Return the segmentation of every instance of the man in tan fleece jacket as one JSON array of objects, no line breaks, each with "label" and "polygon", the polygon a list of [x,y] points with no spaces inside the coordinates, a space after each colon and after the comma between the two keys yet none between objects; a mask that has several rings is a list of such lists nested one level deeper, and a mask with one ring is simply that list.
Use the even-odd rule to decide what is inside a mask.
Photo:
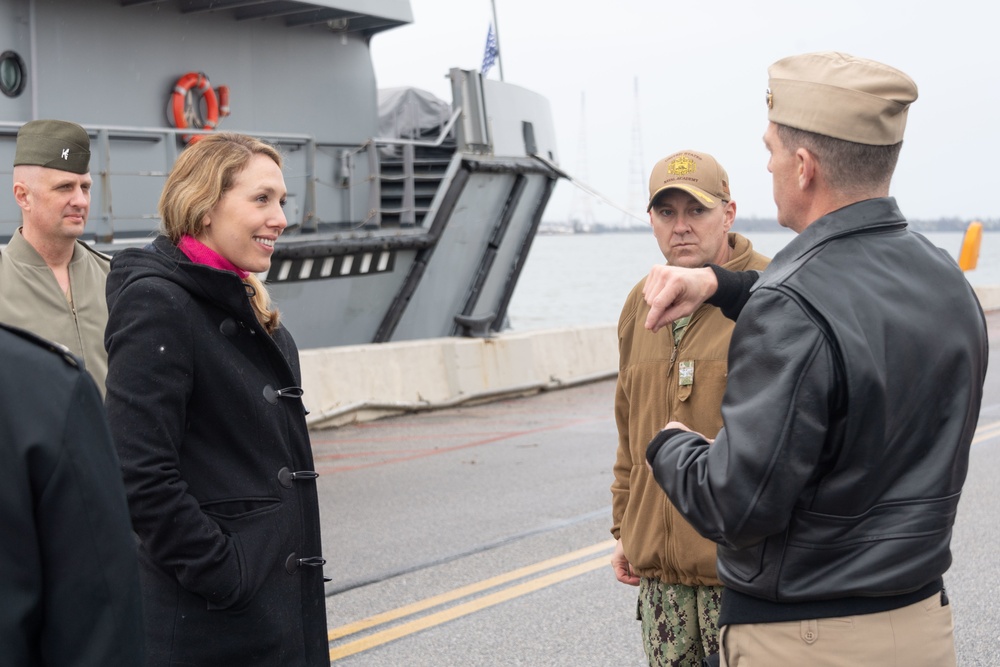
[{"label": "man in tan fleece jacket", "polygon": [[[653,478],[644,460],[647,443],[669,421],[681,421],[701,433],[714,434],[723,426],[720,410],[726,383],[728,345],[734,323],[713,306],[703,305],[689,317],[675,322],[672,335],[655,334],[644,327],[649,308],[643,298],[644,279],[633,288],[624,305],[618,326],[620,363],[615,402],[619,444],[614,468],[612,533],[618,541],[611,563],[620,582],[639,587],[637,615],[641,622],[645,650],[650,666],[700,667],[702,659],[718,652],[718,617],[721,586],[716,574],[716,545],[699,535],[679,514]],[[734,270],[764,269],[768,262],[743,236],[730,232],[736,213],[726,172],[711,155],[685,149],[658,162],[651,173],[648,211],[653,233],[668,264],[696,268],[712,263]]]}]

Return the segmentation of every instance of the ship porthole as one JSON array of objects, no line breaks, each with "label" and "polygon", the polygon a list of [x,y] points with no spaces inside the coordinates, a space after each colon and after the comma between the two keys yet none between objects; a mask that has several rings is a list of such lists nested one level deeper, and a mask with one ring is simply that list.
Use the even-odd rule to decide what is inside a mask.
[{"label": "ship porthole", "polygon": [[5,51],[0,56],[0,90],[5,95],[9,97],[17,97],[24,90],[26,83],[25,63],[21,57],[14,51]]}]

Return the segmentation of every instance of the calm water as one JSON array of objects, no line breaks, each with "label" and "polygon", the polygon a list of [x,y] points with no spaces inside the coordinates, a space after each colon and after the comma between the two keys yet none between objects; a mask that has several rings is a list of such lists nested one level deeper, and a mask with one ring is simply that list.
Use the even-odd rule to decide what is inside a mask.
[{"label": "calm water", "polygon": [[[646,275],[650,266],[664,261],[651,234],[624,233],[618,234],[542,235],[535,239],[509,307],[510,325],[516,331],[584,325],[616,323],[625,298],[636,282]],[[1000,285],[1000,234],[986,233],[983,238],[977,269],[966,274],[972,285]],[[793,232],[751,232],[747,234],[756,250],[772,257],[794,237]],[[923,234],[933,243],[957,259],[963,236],[960,231]]]}]

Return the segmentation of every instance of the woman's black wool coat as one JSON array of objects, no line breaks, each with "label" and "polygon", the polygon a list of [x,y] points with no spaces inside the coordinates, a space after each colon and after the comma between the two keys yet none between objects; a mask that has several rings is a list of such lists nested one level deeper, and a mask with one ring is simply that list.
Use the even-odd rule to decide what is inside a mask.
[{"label": "woman's black wool coat", "polygon": [[166,237],[160,237],[144,249],[126,249],[115,255],[107,285],[109,320],[105,341],[109,356],[106,405],[123,472],[133,526],[140,540],[139,557],[149,666],[270,666],[329,665],[318,506],[313,462],[301,393],[297,350],[290,335],[282,327],[269,336],[255,319],[244,284],[237,275],[191,262]]}]

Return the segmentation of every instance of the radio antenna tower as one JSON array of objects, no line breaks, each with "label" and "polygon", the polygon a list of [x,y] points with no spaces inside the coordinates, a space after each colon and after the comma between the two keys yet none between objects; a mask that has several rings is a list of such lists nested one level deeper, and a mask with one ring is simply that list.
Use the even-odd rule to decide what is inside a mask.
[{"label": "radio antenna tower", "polygon": [[[571,208],[570,223],[574,232],[590,232],[594,227],[595,223],[592,205],[592,196],[578,187],[574,191]],[[589,182],[589,177],[587,163],[586,140],[587,136],[585,108],[585,93],[581,92],[581,107],[580,138],[577,144],[578,150],[578,158],[577,179],[585,183]]]},{"label": "radio antenna tower", "polygon": [[626,201],[628,212],[623,214],[621,225],[626,228],[640,226],[645,219],[646,198],[645,167],[642,152],[641,130],[639,108],[639,94],[638,77],[634,77],[634,111],[631,135],[631,149],[628,188],[628,197]]}]

